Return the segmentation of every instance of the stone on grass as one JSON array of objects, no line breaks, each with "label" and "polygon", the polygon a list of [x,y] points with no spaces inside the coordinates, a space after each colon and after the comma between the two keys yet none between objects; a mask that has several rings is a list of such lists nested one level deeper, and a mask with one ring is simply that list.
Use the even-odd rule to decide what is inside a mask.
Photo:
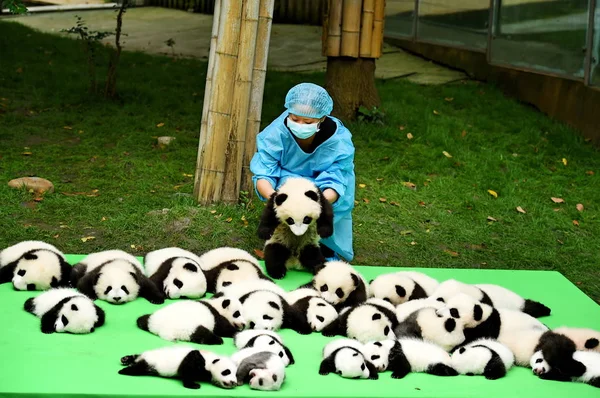
[{"label": "stone on grass", "polygon": [[8,182],[8,185],[13,188],[20,188],[24,187],[28,190],[32,190],[38,194],[47,193],[52,193],[54,190],[54,186],[52,182],[46,179],[38,177],[20,177],[12,180]]},{"label": "stone on grass", "polygon": [[172,141],[176,139],[175,137],[167,136],[161,136],[157,138],[158,144],[161,146],[165,146],[169,145]]}]

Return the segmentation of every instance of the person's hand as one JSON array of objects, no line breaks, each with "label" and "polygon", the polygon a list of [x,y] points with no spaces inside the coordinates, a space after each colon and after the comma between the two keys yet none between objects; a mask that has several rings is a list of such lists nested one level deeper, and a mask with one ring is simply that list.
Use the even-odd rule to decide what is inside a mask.
[{"label": "person's hand", "polygon": [[323,192],[323,196],[332,204],[336,202],[339,197],[339,196],[335,190],[330,188],[326,188]]},{"label": "person's hand", "polygon": [[275,191],[274,189],[268,180],[261,179],[257,181],[257,185],[256,186],[259,193],[265,198],[270,198]]}]

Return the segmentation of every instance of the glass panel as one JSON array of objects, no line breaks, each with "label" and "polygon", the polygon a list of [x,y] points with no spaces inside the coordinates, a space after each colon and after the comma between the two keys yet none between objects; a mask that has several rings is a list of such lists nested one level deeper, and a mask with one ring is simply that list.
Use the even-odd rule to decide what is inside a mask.
[{"label": "glass panel", "polygon": [[405,37],[413,35],[413,27],[415,4],[415,0],[387,0],[386,5],[385,32],[385,36],[394,37]]},{"label": "glass panel", "polygon": [[419,5],[418,38],[450,45],[466,47],[475,49],[486,50],[487,42],[490,0],[422,0]]},{"label": "glass panel", "polygon": [[493,63],[505,63],[519,67],[530,68],[558,74],[571,76],[583,79],[588,15],[588,0],[502,0],[496,17],[497,23],[494,30],[491,53]]},{"label": "glass panel", "polygon": [[593,85],[600,86],[600,1],[596,0],[596,6],[594,22],[594,31],[592,47],[592,70],[591,82]]}]

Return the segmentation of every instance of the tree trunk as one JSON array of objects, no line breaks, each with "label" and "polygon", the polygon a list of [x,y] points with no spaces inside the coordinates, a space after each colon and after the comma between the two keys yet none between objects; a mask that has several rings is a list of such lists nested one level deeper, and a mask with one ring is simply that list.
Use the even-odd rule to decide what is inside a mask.
[{"label": "tree trunk", "polygon": [[117,21],[115,39],[116,50],[111,53],[105,88],[105,97],[113,99],[117,97],[116,87],[118,66],[122,49],[120,41],[123,15],[128,4],[128,0],[122,0],[117,16]]},{"label": "tree trunk", "polygon": [[367,58],[333,57],[328,57],[326,77],[326,89],[331,96],[334,102],[333,116],[337,117],[345,121],[352,121],[356,119],[357,115],[357,111],[360,106],[364,106],[370,110],[374,107],[380,106],[380,99],[375,84],[375,59]]}]

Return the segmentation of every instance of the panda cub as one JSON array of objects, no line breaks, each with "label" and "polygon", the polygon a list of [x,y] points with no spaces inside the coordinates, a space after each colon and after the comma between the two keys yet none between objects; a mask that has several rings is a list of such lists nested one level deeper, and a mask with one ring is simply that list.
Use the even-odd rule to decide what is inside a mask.
[{"label": "panda cub", "polygon": [[333,305],[332,305],[319,296],[318,292],[311,288],[300,288],[287,293],[286,298],[290,305],[301,313],[306,315],[306,319],[313,331],[319,332],[338,317],[338,312]]},{"label": "panda cub", "polygon": [[589,351],[575,351],[572,355],[571,361],[566,362],[572,366],[564,367],[559,370],[551,366],[545,359],[542,351],[536,351],[532,357],[530,363],[534,374],[543,379],[563,381],[573,381],[585,383],[595,387],[600,388],[600,353]]},{"label": "panda cub", "polygon": [[94,300],[99,299],[114,304],[123,304],[134,300],[139,296],[143,297],[153,304],[162,304],[164,300],[164,294],[155,284],[148,279],[140,262],[133,256],[121,250],[109,250],[90,254],[73,267],[71,278],[71,282],[78,290]]},{"label": "panda cub", "polygon": [[318,266],[315,270],[315,274],[311,282],[301,287],[309,287],[315,289],[321,296],[326,301],[335,307],[339,311],[347,307],[355,306],[366,301],[369,295],[368,286],[362,276],[348,263],[341,261],[328,261],[324,265]]},{"label": "panda cub", "polygon": [[324,347],[322,355],[323,359],[320,365],[319,372],[320,375],[326,375],[330,373],[335,373],[344,378],[359,379],[378,379],[377,369],[365,356],[362,351],[364,347],[360,342],[352,339],[338,339],[330,342]]},{"label": "panda cub", "polygon": [[600,332],[592,329],[583,328],[563,327],[553,329],[553,332],[566,336],[574,342],[578,351],[591,351],[600,352]]},{"label": "panda cub", "polygon": [[366,343],[362,351],[366,358],[372,362],[379,372],[389,370],[393,371],[391,377],[397,379],[405,377],[408,373],[413,372],[426,373],[439,376],[454,376],[458,375],[457,371],[452,367],[450,355],[437,345],[413,338],[401,338],[397,340],[385,340]]},{"label": "panda cub", "polygon": [[71,267],[66,260],[64,254],[53,245],[40,241],[24,241],[0,251],[0,284],[5,283],[12,282],[14,289],[31,291],[40,290],[47,290],[51,288],[68,286],[70,282],[70,277]]},{"label": "panda cub", "polygon": [[63,332],[77,334],[84,334],[93,332],[95,328],[103,325],[105,321],[105,312],[86,296],[71,288],[56,288],[45,292],[32,299],[25,300],[24,309],[41,319],[41,332],[46,333]]},{"label": "panda cub", "polygon": [[249,347],[241,350],[233,354],[231,358],[238,368],[236,375],[238,385],[242,385],[247,382],[251,389],[270,391],[279,390],[285,379],[285,365],[279,356],[273,352],[254,347]]},{"label": "panda cub", "polygon": [[461,321],[448,316],[442,316],[437,314],[435,308],[425,307],[412,313],[393,330],[398,338],[405,337],[409,337],[420,338],[438,345],[447,351],[451,351],[455,347],[461,344],[465,341],[464,326]]},{"label": "panda cub", "polygon": [[377,298],[385,300],[395,305],[399,305],[408,301],[427,298],[436,290],[439,284],[438,281],[423,273],[411,271],[402,271],[381,275],[370,281],[370,290],[371,296]]},{"label": "panda cub", "polygon": [[264,249],[266,273],[273,278],[280,279],[286,275],[288,269],[306,269],[312,272],[319,265],[325,262],[319,243],[322,238],[330,237],[333,233],[333,207],[313,182],[305,178],[290,177],[286,179],[276,192],[271,195],[262,214],[258,229],[258,237],[266,240]]},{"label": "panda cub", "polygon": [[392,307],[389,303],[382,300],[371,299],[369,301],[347,309],[341,312],[338,318],[337,318],[321,331],[324,336],[333,336],[340,335],[355,339],[361,342],[365,342],[389,339],[395,339],[394,329],[399,326]]},{"label": "panda cub", "polygon": [[463,346],[453,352],[452,357],[452,366],[461,374],[472,376],[473,375],[483,375],[487,379],[494,380],[505,376],[507,372],[514,364],[515,357],[510,349],[497,341],[489,339],[480,339]]},{"label": "panda cub", "polygon": [[240,282],[261,279],[270,280],[264,274],[257,260],[247,252],[241,249],[228,247],[221,247],[209,251],[200,256],[200,260],[201,266],[206,275],[208,292],[215,293],[221,292],[226,287]]},{"label": "panda cub", "polygon": [[236,332],[244,327],[244,322],[241,311],[241,304],[234,298],[220,297],[207,300],[194,301],[190,300],[176,302],[163,307],[151,314],[144,315],[138,318],[137,323],[139,328],[154,334],[165,340],[172,341],[188,341],[200,344],[216,345],[224,343],[222,337],[233,337]]},{"label": "panda cub", "polygon": [[434,299],[445,302],[453,296],[460,293],[464,293],[485,304],[498,308],[510,309],[524,312],[536,318],[550,315],[551,311],[548,307],[538,302],[527,299],[524,299],[515,293],[501,286],[488,284],[479,284],[471,285],[463,283],[453,279],[449,279],[441,283],[433,294]]},{"label": "panda cub", "polygon": [[[175,377],[181,379],[184,387],[191,389],[200,389],[198,381],[207,382],[217,380],[216,384],[225,388],[232,388],[236,386],[235,373],[238,369],[234,368],[221,370],[218,364],[221,360],[213,354],[207,357],[200,351],[191,347],[179,346],[172,346],[146,351],[140,354],[127,355],[121,358],[121,365],[127,366],[117,372],[122,375],[137,376],[149,375],[165,377]],[[213,372],[217,368],[221,373]]]},{"label": "panda cub", "polygon": [[234,345],[240,350],[246,348],[252,347],[263,350],[272,352],[278,355],[286,367],[287,366],[295,363],[292,353],[284,343],[282,338],[276,332],[265,330],[255,330],[249,329],[237,333],[234,337]]},{"label": "panda cub", "polygon": [[145,268],[150,280],[156,285],[158,289],[162,290],[168,299],[188,298],[192,299],[196,298],[200,298],[205,295],[207,287],[206,277],[200,267],[200,260],[198,256],[186,250],[175,247],[171,247],[154,251],[147,253],[144,259]]},{"label": "panda cub", "polygon": [[439,301],[435,300],[430,297],[430,298],[411,300],[397,306],[396,309],[396,315],[398,322],[402,322],[409,316],[416,311],[425,308],[433,308],[437,310],[444,308],[445,304]]}]

